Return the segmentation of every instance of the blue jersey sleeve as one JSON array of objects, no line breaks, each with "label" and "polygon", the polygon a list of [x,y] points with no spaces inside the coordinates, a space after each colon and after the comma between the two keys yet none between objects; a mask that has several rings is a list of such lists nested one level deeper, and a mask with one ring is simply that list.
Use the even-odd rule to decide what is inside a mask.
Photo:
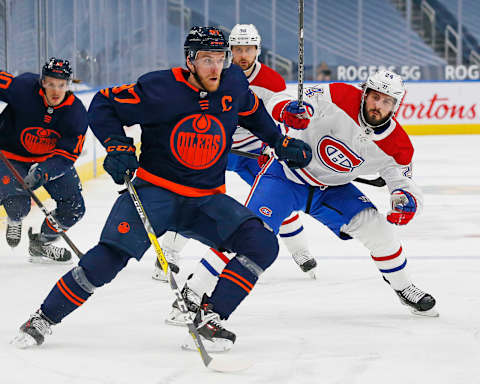
[{"label": "blue jersey sleeve", "polygon": [[239,113],[239,125],[248,129],[249,130],[263,141],[273,147],[281,135],[280,131],[271,117],[268,113],[261,99],[257,97],[254,92],[249,89],[244,94],[241,102],[241,106]]},{"label": "blue jersey sleeve", "polygon": [[119,135],[126,136],[122,126],[130,126],[136,124],[141,124],[145,122],[145,109],[143,101],[144,97],[143,87],[141,81],[134,84],[127,84],[115,87],[103,89],[96,94],[91,103],[88,112],[88,121],[93,132],[102,144],[113,135]]}]

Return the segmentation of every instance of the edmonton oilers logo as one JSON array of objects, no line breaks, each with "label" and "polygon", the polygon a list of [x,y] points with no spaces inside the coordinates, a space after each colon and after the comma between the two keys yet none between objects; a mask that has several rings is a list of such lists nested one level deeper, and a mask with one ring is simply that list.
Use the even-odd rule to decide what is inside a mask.
[{"label": "edmonton oilers logo", "polygon": [[55,149],[58,139],[61,137],[59,133],[53,130],[40,127],[28,127],[22,131],[20,140],[25,149],[29,152],[33,154],[44,154],[51,153]]},{"label": "edmonton oilers logo", "polygon": [[177,160],[185,166],[192,169],[205,169],[216,163],[225,150],[226,142],[225,130],[221,122],[214,116],[207,114],[194,114],[186,117],[181,120],[175,125],[170,138],[170,146],[173,154]]}]

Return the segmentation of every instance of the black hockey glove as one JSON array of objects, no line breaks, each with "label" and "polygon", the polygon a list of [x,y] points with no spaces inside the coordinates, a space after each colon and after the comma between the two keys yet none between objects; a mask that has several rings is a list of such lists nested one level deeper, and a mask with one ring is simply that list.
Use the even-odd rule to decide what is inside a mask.
[{"label": "black hockey glove", "polygon": [[31,166],[27,175],[24,179],[25,184],[32,190],[35,190],[40,187],[44,185],[48,180],[48,174],[37,164],[35,164]]},{"label": "black hockey glove", "polygon": [[135,147],[133,144],[133,139],[129,137],[115,135],[105,140],[107,155],[103,164],[104,168],[110,175],[116,184],[124,184],[124,177],[127,171],[131,178],[139,166],[135,151]]},{"label": "black hockey glove", "polygon": [[281,136],[275,144],[275,152],[279,160],[286,162],[288,167],[294,169],[303,168],[307,166],[310,162],[312,158],[312,151],[310,146],[306,143],[299,139],[295,139],[288,136]]}]

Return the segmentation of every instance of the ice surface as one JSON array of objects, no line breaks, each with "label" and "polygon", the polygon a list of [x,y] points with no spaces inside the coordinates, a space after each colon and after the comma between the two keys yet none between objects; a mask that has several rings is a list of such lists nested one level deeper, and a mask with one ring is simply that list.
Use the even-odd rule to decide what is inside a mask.
[{"label": "ice surface", "polygon": [[[480,289],[477,284],[480,273],[480,169],[476,160],[480,145],[480,136],[425,136],[412,138],[416,147],[414,177],[425,191],[425,211],[406,228],[397,228],[409,261],[410,271],[416,284],[437,298],[440,318],[415,317],[400,303],[392,290],[384,283],[365,249],[355,241],[340,241],[320,224],[304,216],[304,222],[312,251],[319,260],[317,280],[313,281],[299,270],[282,246],[279,259],[262,277],[252,293],[233,315],[226,325],[237,334],[237,342],[228,356],[255,360],[254,366],[242,373],[220,374],[205,369],[198,354],[181,350],[180,345],[187,334],[186,329],[163,324],[173,297],[168,285],[150,279],[155,256],[150,249],[139,264],[133,260],[109,286],[99,289],[86,304],[55,327],[43,346],[30,350],[17,350],[9,344],[18,328],[39,305],[59,277],[69,270],[70,266],[46,266],[27,263],[27,229],[30,224],[37,231],[43,218],[38,208],[34,207],[25,222],[22,243],[13,253],[7,246],[2,225],[0,243],[0,384],[27,383],[69,384],[218,383],[323,383],[389,383],[480,383]],[[68,234],[81,250],[86,251],[97,242],[106,216],[120,188],[106,176],[84,185],[87,214]],[[191,240],[184,252],[180,284],[206,249],[203,245]],[[235,175],[227,174],[228,192],[243,201],[249,188]],[[382,212],[388,210],[388,197],[385,189],[362,187]]]}]

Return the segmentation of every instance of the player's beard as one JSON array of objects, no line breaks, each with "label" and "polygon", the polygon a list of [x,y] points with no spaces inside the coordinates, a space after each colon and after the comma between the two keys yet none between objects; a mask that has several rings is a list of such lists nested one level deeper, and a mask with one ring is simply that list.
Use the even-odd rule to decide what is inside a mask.
[{"label": "player's beard", "polygon": [[241,67],[243,71],[247,71],[252,68],[252,67],[255,63],[256,60],[254,59],[250,61],[246,60],[241,60],[235,61],[234,59],[233,63]]},{"label": "player's beard", "polygon": [[[376,109],[372,108],[365,112],[365,105],[364,108],[364,116],[367,123],[372,126],[376,127],[380,126],[384,124],[390,119],[391,113],[390,113],[383,117],[382,116],[380,111]],[[372,116],[371,115],[372,111],[376,111],[378,117]]]},{"label": "player's beard", "polygon": [[203,78],[198,75],[197,71],[192,72],[192,73],[195,79],[198,83],[205,91],[210,92],[214,92],[218,89],[219,85],[220,85],[221,73],[218,75],[217,80],[214,84],[205,80],[212,76],[210,75],[203,77]]}]

